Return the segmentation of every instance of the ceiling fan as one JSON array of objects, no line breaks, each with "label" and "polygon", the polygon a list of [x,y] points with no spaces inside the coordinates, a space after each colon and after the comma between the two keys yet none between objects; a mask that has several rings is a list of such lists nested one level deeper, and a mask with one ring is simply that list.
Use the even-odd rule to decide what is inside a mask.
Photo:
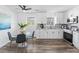
[{"label": "ceiling fan", "polygon": [[28,11],[26,10],[31,10],[33,8],[27,8],[27,6],[23,5],[19,5],[19,7],[23,10]]}]

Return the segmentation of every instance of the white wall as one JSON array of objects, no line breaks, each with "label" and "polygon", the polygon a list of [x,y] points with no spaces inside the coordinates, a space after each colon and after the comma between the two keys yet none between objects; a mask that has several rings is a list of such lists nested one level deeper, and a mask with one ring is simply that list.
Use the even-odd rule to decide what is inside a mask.
[{"label": "white wall", "polygon": [[[56,20],[58,24],[62,23],[61,24],[65,22],[64,19],[64,12],[60,12],[56,13],[52,11],[47,11],[49,12],[39,13],[18,13],[17,16],[17,22],[26,22],[27,21],[27,17],[35,17],[34,22],[35,22],[34,26],[29,27],[31,26],[28,27],[30,28],[26,29],[26,32],[31,29],[31,30],[35,30],[37,28],[37,24],[42,23],[47,23],[47,17],[58,17],[56,19],[58,20]],[[58,18],[59,17],[61,18]]]},{"label": "white wall", "polygon": [[27,22],[27,17],[34,17],[34,25],[33,26],[29,26],[26,30],[26,32],[30,30],[35,30],[36,29],[36,25],[39,23],[45,22],[46,18],[45,20],[46,16],[46,14],[44,13],[18,13],[17,16],[17,22]]},{"label": "white wall", "polygon": [[4,30],[0,30],[0,48],[9,42],[9,39],[7,33],[9,30],[13,35],[17,33],[15,33],[16,27],[16,17],[14,13],[5,6],[1,5],[0,8],[0,13],[3,13],[8,15],[11,16],[11,29]]},{"label": "white wall", "polygon": [[35,17],[35,20],[34,20],[36,24],[39,23],[46,23],[47,21],[47,17],[55,17],[57,19],[57,23],[61,24],[59,23],[65,23],[64,19],[65,21],[66,17],[65,19],[65,13],[63,12],[59,12],[47,11],[49,12],[41,13],[18,13],[17,18],[17,20],[18,22],[27,21],[27,17]]}]

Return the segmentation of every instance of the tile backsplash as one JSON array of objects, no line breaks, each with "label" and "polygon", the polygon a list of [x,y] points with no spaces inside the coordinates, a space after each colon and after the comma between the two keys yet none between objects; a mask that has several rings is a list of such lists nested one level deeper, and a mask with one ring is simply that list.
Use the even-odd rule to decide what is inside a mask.
[{"label": "tile backsplash", "polygon": [[[42,25],[40,24],[37,25],[37,29],[61,29],[61,24],[55,24],[55,25],[47,25],[47,24],[42,24]],[[42,28],[42,27],[44,27]],[[40,25],[41,25],[41,26]]]}]

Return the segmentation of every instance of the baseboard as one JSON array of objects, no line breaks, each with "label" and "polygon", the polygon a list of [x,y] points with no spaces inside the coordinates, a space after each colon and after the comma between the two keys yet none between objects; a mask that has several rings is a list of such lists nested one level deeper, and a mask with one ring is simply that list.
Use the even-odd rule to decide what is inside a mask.
[{"label": "baseboard", "polygon": [[[35,38],[38,39],[48,39],[46,40],[50,39],[53,40],[54,38]],[[56,38],[54,39],[58,39],[59,40],[64,38]]]}]

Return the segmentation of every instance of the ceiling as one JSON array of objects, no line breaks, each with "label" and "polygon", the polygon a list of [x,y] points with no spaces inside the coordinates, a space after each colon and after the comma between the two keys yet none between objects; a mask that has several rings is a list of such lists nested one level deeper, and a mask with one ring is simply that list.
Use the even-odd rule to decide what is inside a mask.
[{"label": "ceiling", "polygon": [[[29,8],[31,8],[33,9],[25,12],[32,12],[30,13],[35,12],[50,12],[48,11],[57,12],[61,12],[66,11],[78,6],[79,5],[25,5]],[[23,12],[21,8],[17,5],[5,5],[14,12],[18,13]]]}]

